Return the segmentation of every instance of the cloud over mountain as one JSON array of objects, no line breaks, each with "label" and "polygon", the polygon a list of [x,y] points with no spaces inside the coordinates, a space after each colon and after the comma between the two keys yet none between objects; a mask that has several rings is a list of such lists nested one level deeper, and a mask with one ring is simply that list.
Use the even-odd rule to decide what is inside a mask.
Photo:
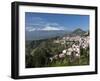
[{"label": "cloud over mountain", "polygon": [[[26,16],[26,20],[25,23],[26,21],[25,25],[25,29],[27,32],[38,31],[46,31],[59,30],[63,30],[66,28],[64,27],[59,23],[54,21],[47,20],[47,18],[41,16],[41,17],[35,15],[31,13],[29,14],[30,13],[25,14],[28,16]],[[31,15],[33,16],[30,16]]]},{"label": "cloud over mountain", "polygon": [[52,27],[48,26],[46,27],[45,27],[41,30],[48,30],[46,31],[55,30],[64,30],[58,27]]},{"label": "cloud over mountain", "polygon": [[65,30],[61,27],[57,27],[51,26],[46,26],[42,28],[36,27],[38,28],[30,27],[26,27],[26,31],[30,32],[35,31],[48,31],[57,30],[55,31],[60,30]]}]

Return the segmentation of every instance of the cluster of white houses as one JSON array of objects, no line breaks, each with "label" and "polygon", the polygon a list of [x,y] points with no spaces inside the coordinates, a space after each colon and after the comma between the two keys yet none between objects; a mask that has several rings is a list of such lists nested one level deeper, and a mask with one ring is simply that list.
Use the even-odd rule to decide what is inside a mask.
[{"label": "cluster of white houses", "polygon": [[54,41],[54,43],[58,43],[62,44],[66,46],[66,42],[67,43],[71,44],[70,43],[72,44],[68,46],[70,47],[65,47],[65,49],[61,51],[63,52],[59,54],[55,54],[52,58],[51,56],[50,60],[53,61],[53,59],[61,58],[65,58],[67,56],[72,56],[76,58],[80,58],[80,48],[86,49],[89,45],[89,36],[82,36],[84,37],[78,36],[70,36],[72,37],[67,36],[65,37],[61,38],[63,39],[58,39]]}]

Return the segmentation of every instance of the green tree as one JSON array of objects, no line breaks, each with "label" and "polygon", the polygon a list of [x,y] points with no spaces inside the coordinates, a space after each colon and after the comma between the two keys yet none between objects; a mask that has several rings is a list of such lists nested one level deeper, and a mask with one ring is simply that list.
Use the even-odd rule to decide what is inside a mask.
[{"label": "green tree", "polygon": [[33,53],[33,66],[38,67],[42,67],[47,66],[47,65],[49,61],[49,54],[44,48],[38,47],[40,48],[36,48],[36,49]]}]

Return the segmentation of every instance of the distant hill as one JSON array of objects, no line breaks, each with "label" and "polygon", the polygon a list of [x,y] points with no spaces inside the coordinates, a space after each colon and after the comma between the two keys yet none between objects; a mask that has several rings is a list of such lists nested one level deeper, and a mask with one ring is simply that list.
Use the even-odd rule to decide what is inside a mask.
[{"label": "distant hill", "polygon": [[25,39],[28,40],[37,40],[48,39],[58,37],[69,36],[78,35],[82,36],[87,33],[86,32],[86,31],[83,30],[79,28],[73,31],[63,30],[58,30],[46,31],[40,30],[42,31],[37,31],[25,32]]},{"label": "distant hill", "polygon": [[59,30],[55,31],[57,30],[47,31],[45,31],[41,30],[43,31],[38,31],[26,32],[25,35],[26,40],[38,40],[51,38],[58,37],[62,37],[64,35],[69,33],[69,31]]},{"label": "distant hill", "polygon": [[79,28],[75,30],[70,34],[75,35],[83,35],[87,32]]}]

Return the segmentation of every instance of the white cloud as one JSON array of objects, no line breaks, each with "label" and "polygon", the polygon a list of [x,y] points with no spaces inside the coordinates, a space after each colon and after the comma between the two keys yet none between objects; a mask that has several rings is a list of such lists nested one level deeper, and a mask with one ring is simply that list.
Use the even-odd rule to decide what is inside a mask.
[{"label": "white cloud", "polygon": [[35,29],[37,28],[30,27],[26,27],[26,31],[30,31],[29,32],[37,30]]},{"label": "white cloud", "polygon": [[49,31],[54,30],[64,30],[58,27],[53,27],[47,26],[42,29],[40,30],[45,30]]},{"label": "white cloud", "polygon": [[63,28],[60,24],[59,26],[59,23],[53,22],[49,22],[44,20],[43,18],[39,17],[31,17],[29,21],[28,20],[28,24],[27,22],[25,26],[26,26],[26,31],[30,32],[34,31],[38,31],[41,30],[46,31],[59,30],[64,30],[64,26]]},{"label": "white cloud", "polygon": [[43,28],[40,28],[36,27],[38,28],[30,27],[26,27],[26,31],[30,32],[35,31],[39,31],[41,30],[45,31],[49,31],[56,30],[56,31],[60,30],[64,30],[64,29],[60,27],[55,27],[47,26]]},{"label": "white cloud", "polygon": [[56,31],[60,30],[64,30],[66,28],[62,26],[61,26],[57,23],[53,23],[55,22],[51,23],[50,22],[48,23],[47,21],[46,23],[42,24],[44,23],[33,23],[30,25],[26,26],[26,31],[30,32],[35,31],[41,31],[41,30],[45,31],[49,31],[56,30]]}]

